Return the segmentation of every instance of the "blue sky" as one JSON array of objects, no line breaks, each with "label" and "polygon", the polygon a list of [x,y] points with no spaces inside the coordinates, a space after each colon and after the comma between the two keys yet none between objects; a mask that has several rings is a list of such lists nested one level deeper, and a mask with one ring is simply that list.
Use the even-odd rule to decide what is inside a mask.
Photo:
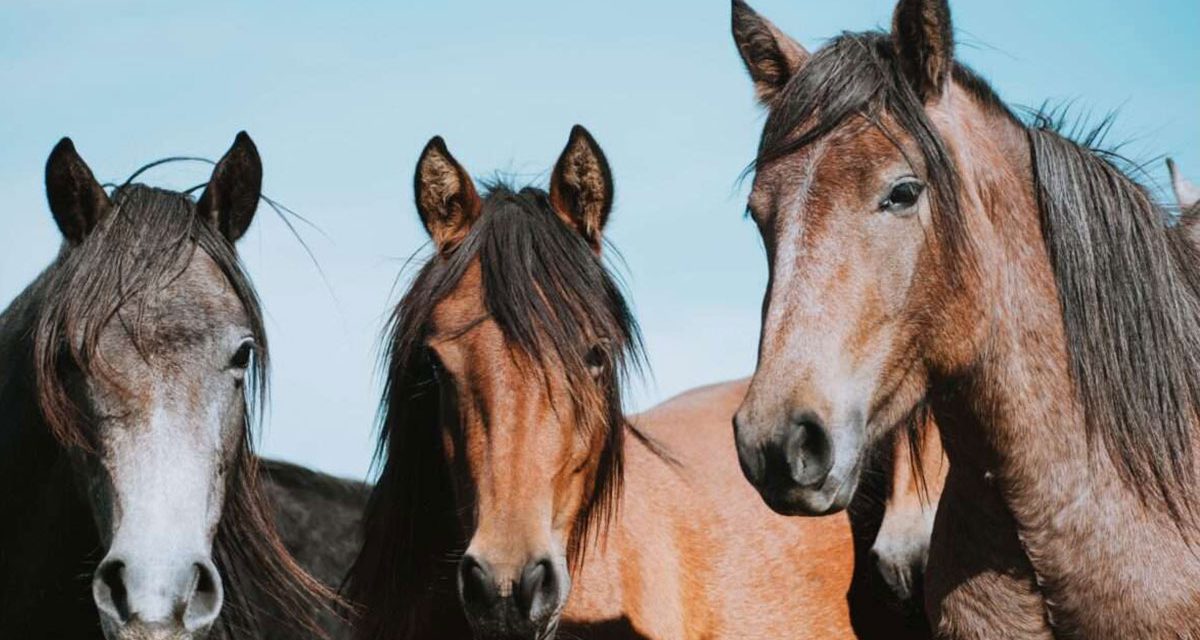
[{"label": "blue sky", "polygon": [[[328,289],[299,244],[270,210],[262,211],[240,249],[264,302],[274,365],[272,400],[263,440],[264,452],[337,473],[363,478],[370,459],[379,386],[375,351],[384,319],[401,292],[396,281],[404,261],[426,241],[412,205],[411,175],[418,152],[431,135],[442,134],[457,157],[478,177],[502,171],[523,181],[543,181],[573,123],[583,123],[598,138],[613,166],[619,200],[607,234],[627,259],[626,279],[648,346],[654,377],[636,385],[631,404],[642,408],[688,387],[752,372],[766,268],[756,230],[742,216],[746,187],[736,180],[754,153],[762,118],[728,33],[729,3],[719,0],[351,2],[202,2],[6,0],[0,10],[0,196],[0,306],[7,303],[54,257],[60,238],[47,210],[41,181],[44,159],[58,138],[68,134],[101,180],[121,180],[147,161],[170,155],[220,156],[240,128],[250,131],[264,158],[266,192],[311,219],[322,231],[302,230],[328,277]],[[1114,134],[1134,157],[1174,156],[1185,172],[1200,182],[1200,4],[1193,0],[1009,0],[952,2],[960,56],[990,80],[1010,103],[1037,106],[1045,100],[1071,100],[1100,114],[1120,108]],[[811,49],[841,31],[887,25],[894,4],[886,0],[759,0],[754,6]],[[170,166],[145,177],[150,184],[184,189],[207,179],[207,167]]]}]

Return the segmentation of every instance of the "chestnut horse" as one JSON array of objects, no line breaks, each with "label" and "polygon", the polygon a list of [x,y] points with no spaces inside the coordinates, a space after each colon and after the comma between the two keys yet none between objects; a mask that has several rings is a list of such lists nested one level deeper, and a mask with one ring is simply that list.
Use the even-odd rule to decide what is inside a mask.
[{"label": "chestnut horse", "polygon": [[614,199],[611,174],[601,149],[583,128],[576,127],[551,176],[549,191],[492,186],[482,197],[439,137],[432,139],[420,157],[415,178],[417,208],[436,252],[420,271],[393,315],[381,450],[386,462],[367,511],[364,548],[351,574],[347,592],[362,608],[360,638],[549,638],[561,627],[567,637],[672,638],[852,637],[846,594],[853,564],[851,532],[845,514],[818,520],[787,519],[770,512],[741,479],[728,425],[747,388],[744,381],[696,390],[628,420],[621,411],[622,375],[637,360],[638,334],[625,302],[601,260],[601,237]]},{"label": "chestnut horse", "polygon": [[[275,531],[250,439],[251,409],[265,387],[266,343],[257,297],[239,263],[233,244],[250,225],[259,199],[261,164],[253,142],[242,132],[218,164],[198,203],[184,194],[129,183],[106,193],[67,138],[55,147],[45,169],[50,210],[65,240],[57,259],[0,316],[0,526],[0,638],[202,639],[211,630],[223,637],[292,637],[317,633],[316,616],[329,608],[332,594],[291,560]],[[274,610],[282,619],[267,620],[262,609]]]},{"label": "chestnut horse", "polygon": [[791,514],[821,514],[839,511],[854,494],[865,450],[926,398],[939,426],[950,467],[935,522],[926,580],[927,609],[937,634],[949,638],[1171,638],[1200,636],[1200,560],[1197,541],[1196,413],[1200,403],[1200,270],[1186,234],[1170,233],[1165,212],[1106,152],[1091,149],[1095,135],[1074,142],[1043,116],[1030,125],[1015,117],[980,78],[955,61],[950,11],[946,0],[900,0],[891,31],[843,34],[812,55],[739,1],[734,3],[737,43],[768,111],[749,208],[767,244],[770,270],[758,367],[737,420],[737,445],[748,477],[772,506]]}]

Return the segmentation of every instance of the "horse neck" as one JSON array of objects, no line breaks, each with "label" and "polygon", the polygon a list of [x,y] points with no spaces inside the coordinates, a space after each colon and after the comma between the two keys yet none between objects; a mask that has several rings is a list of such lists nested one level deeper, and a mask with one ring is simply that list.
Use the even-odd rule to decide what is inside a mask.
[{"label": "horse neck", "polygon": [[977,284],[981,293],[982,336],[975,350],[980,356],[966,371],[934,378],[931,398],[954,473],[995,489],[1014,526],[1047,604],[1049,616],[1058,631],[1076,630],[1084,637],[1126,637],[1197,625],[1192,607],[1200,600],[1200,556],[1194,555],[1166,514],[1146,508],[1133,490],[1124,484],[1101,442],[1088,440],[1084,417],[1069,370],[1066,341],[1056,284],[1042,237],[1028,146],[1009,143],[1002,163],[986,159],[990,167],[972,166],[969,154],[960,154],[968,201],[973,200],[985,211],[972,233],[980,260]]},{"label": "horse neck", "polygon": [[0,511],[4,525],[0,525],[0,637],[45,636],[88,638],[99,636],[94,607],[91,601],[90,568],[98,559],[93,552],[100,544],[91,515],[76,489],[71,463],[61,446],[54,440],[36,404],[32,358],[32,327],[37,311],[41,288],[49,271],[27,288],[0,316],[0,361],[7,366],[0,374],[0,488]]}]

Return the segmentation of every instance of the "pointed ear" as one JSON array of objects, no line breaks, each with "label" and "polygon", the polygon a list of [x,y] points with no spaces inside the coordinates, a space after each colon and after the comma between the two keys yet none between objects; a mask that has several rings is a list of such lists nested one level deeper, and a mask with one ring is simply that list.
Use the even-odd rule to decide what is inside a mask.
[{"label": "pointed ear", "polygon": [[1166,160],[1173,188],[1180,210],[1185,211],[1196,205],[1200,200],[1200,187],[1192,183],[1181,175],[1173,159],[1169,158]]},{"label": "pointed ear", "polygon": [[732,0],[732,34],[739,52],[755,85],[758,98],[762,104],[769,106],[789,81],[808,59],[809,54],[801,45],[778,29],[775,25],[758,14],[742,0]]},{"label": "pointed ear", "polygon": [[951,78],[954,62],[954,45],[950,10],[948,0],[899,0],[894,13],[892,29],[892,39],[902,71],[917,94],[924,102],[939,98]]},{"label": "pointed ear", "polygon": [[48,202],[53,216],[62,234],[70,244],[77,245],[83,241],[110,208],[110,201],[107,194],[95,178],[90,169],[78,154],[71,140],[64,136],[53,149],[47,161],[45,172],[45,183]]},{"label": "pointed ear", "polygon": [[614,190],[611,172],[602,150],[587,130],[576,124],[572,129],[568,143],[557,161],[551,177],[549,197],[551,205],[561,219],[581,234],[595,252],[600,253],[602,230],[605,226],[614,201]]},{"label": "pointed ear", "polygon": [[262,173],[261,160],[255,145],[245,131],[238,133],[232,146],[217,164],[207,186],[197,204],[197,214],[232,242],[242,237],[252,222],[261,195]]},{"label": "pointed ear", "polygon": [[418,161],[414,181],[417,207],[421,220],[439,252],[444,254],[454,249],[467,235],[482,210],[482,204],[470,176],[449,152],[441,136],[436,136],[427,143]]}]

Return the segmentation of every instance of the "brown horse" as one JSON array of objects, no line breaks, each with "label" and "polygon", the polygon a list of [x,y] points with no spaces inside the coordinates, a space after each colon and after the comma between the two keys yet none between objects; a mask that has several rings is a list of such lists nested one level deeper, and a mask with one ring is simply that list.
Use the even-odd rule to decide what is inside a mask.
[{"label": "brown horse", "polygon": [[216,167],[198,202],[180,193],[129,183],[106,192],[66,138],[55,147],[45,168],[49,206],[65,241],[57,258],[0,316],[0,632],[3,638],[178,639],[218,637],[277,637],[263,609],[277,611],[287,635],[317,633],[316,614],[329,607],[330,592],[295,563],[276,534],[250,438],[254,401],[263,389],[267,346],[257,299],[233,246],[250,225],[259,199],[261,164],[254,143],[243,132]]},{"label": "brown horse", "polygon": [[890,32],[843,34],[812,55],[739,1],[734,6],[738,45],[769,113],[757,159],[750,210],[767,244],[770,269],[758,370],[737,419],[738,449],[748,477],[772,506],[792,514],[837,512],[854,493],[864,450],[926,398],[942,432],[950,469],[937,514],[926,577],[927,607],[938,634],[950,638],[1087,637],[1196,637],[1200,632],[1200,556],[1196,547],[1196,412],[1200,404],[1200,274],[1193,245],[1167,227],[1165,211],[1105,153],[1091,149],[1095,135],[1073,142],[1043,116],[1030,126],[1012,114],[981,79],[955,61],[949,8],[945,0],[900,0]]},{"label": "brown horse", "polygon": [[561,626],[570,637],[703,638],[852,637],[846,594],[852,573],[853,543],[845,514],[818,520],[785,519],[765,508],[741,479],[728,422],[746,392],[745,381],[696,390],[628,420],[621,411],[622,373],[637,360],[638,334],[621,294],[601,261],[601,237],[614,198],[611,174],[598,144],[578,126],[552,173],[549,191],[493,186],[480,197],[466,172],[436,137],[421,155],[415,178],[418,210],[437,250],[395,310],[381,450],[387,459],[367,512],[365,545],[350,577],[349,593],[362,607],[361,638],[548,638]]},{"label": "brown horse", "polygon": [[885,469],[890,471],[887,496],[879,529],[871,548],[870,553],[884,581],[901,602],[914,604],[918,611],[923,611],[923,579],[936,509],[948,469],[936,424],[925,412],[920,412],[919,421],[910,428],[896,431],[891,443],[891,464]]}]

